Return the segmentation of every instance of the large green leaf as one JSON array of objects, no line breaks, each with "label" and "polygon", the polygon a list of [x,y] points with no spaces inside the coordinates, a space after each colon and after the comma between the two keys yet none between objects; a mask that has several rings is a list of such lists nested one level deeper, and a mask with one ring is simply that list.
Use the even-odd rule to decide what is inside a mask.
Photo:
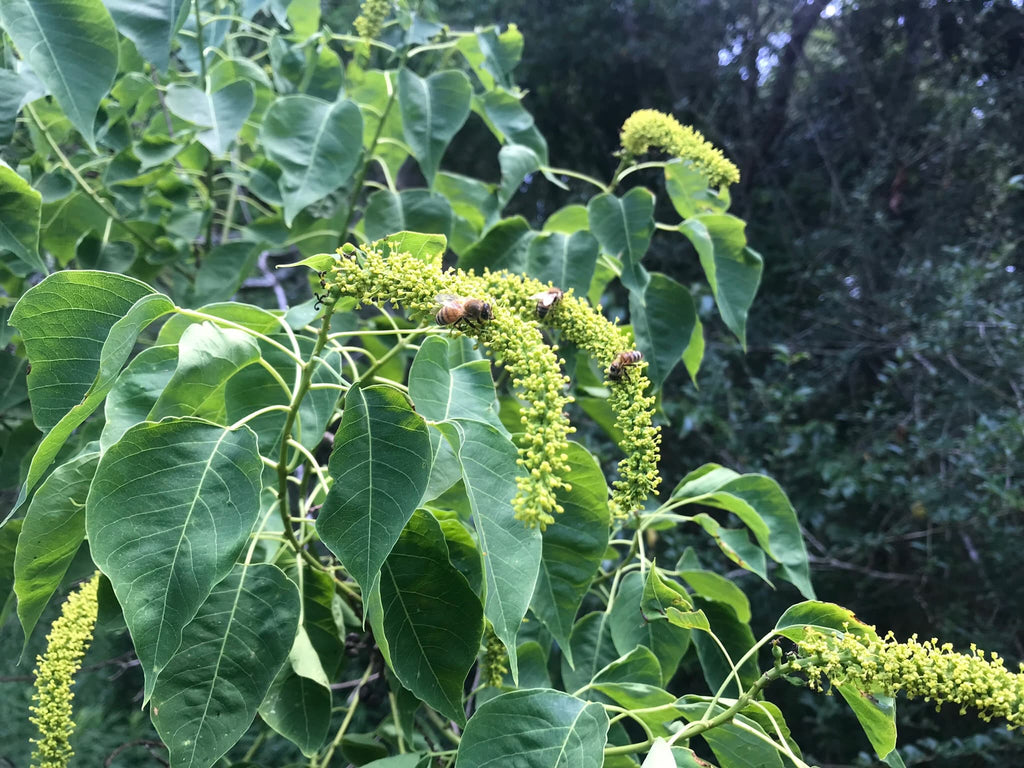
[{"label": "large green leaf", "polygon": [[[724,604],[706,600],[694,595],[693,601],[696,608],[703,613],[713,632],[730,656],[727,661],[718,643],[705,631],[694,631],[691,636],[700,661],[701,670],[710,690],[716,691],[727,678],[731,679],[727,692],[731,694],[737,693],[735,679],[731,677],[732,666],[755,644],[755,638],[748,624],[740,621],[733,610]],[[757,679],[760,673],[755,654],[739,667],[738,676],[745,689]]]},{"label": "large green leaf", "polygon": [[728,208],[729,202],[727,188],[717,191],[709,188],[707,177],[698,170],[692,163],[677,159],[668,162],[664,168],[665,185],[671,201],[681,218],[686,219],[698,214],[707,213],[722,213]]},{"label": "large green leaf", "polygon": [[690,644],[691,633],[666,621],[646,621],[642,611],[644,579],[638,572],[631,572],[622,578],[609,615],[609,624],[617,656],[627,654],[639,645],[647,646],[659,660],[662,670],[662,684],[671,679]]},{"label": "large green leaf", "polygon": [[181,768],[209,768],[237,742],[252,723],[261,702],[287,658],[298,628],[300,605],[297,587],[276,567],[268,564],[237,565],[215,586],[181,634],[181,650],[168,661],[152,694],[152,721],[170,753],[170,763]]},{"label": "large green leaf", "polygon": [[597,240],[587,231],[580,231],[570,234],[564,234],[560,232],[541,232],[529,243],[526,268],[527,274],[543,282],[551,282],[564,291],[573,290],[576,296],[585,297],[594,275],[599,250]]},{"label": "large green leaf", "polygon": [[558,489],[555,496],[565,510],[543,533],[542,559],[531,607],[534,613],[546,626],[572,665],[573,659],[569,638],[578,610],[600,565],[608,545],[610,516],[607,482],[596,459],[579,443],[570,442],[568,452],[568,474],[572,479],[571,490]]},{"label": "large green leaf", "polygon": [[195,138],[214,155],[224,155],[244,124],[255,103],[255,94],[252,84],[246,80],[237,80],[216,91],[203,91],[190,85],[175,83],[168,88],[166,102],[169,110],[181,118],[205,129],[199,132]]},{"label": "large green leaf", "polygon": [[854,713],[879,758],[884,759],[896,748],[897,730],[895,720],[895,701],[892,697],[872,694],[859,690],[854,684],[847,682],[835,686]]},{"label": "large green leaf", "polygon": [[526,268],[530,245],[538,234],[522,216],[500,220],[489,229],[479,241],[460,255],[459,268],[481,270],[486,267],[493,270],[504,269],[514,272],[523,272]]},{"label": "large green leaf", "polygon": [[466,722],[462,704],[463,684],[476,658],[483,629],[483,612],[479,600],[462,575],[450,564],[444,536],[438,523],[429,513],[420,510],[413,515],[381,570],[379,592],[382,612],[381,623],[390,652],[391,665],[402,685],[437,711],[461,724]]},{"label": "large green leaf", "polygon": [[741,475],[715,464],[708,464],[688,475],[673,492],[672,499],[719,508],[735,514],[750,530],[765,553],[779,564],[779,575],[796,586],[805,597],[814,598],[814,592],[811,583],[806,549],[796,514],[788,498],[776,481],[766,476],[754,474]]},{"label": "large green leaf", "polygon": [[424,342],[413,361],[408,378],[409,393],[420,415],[432,421],[442,421],[450,419],[470,419],[490,424],[500,431],[505,431],[498,416],[498,405],[489,361],[481,359],[461,362],[461,343],[453,339],[434,336]]},{"label": "large green leaf", "polygon": [[439,172],[435,179],[434,190],[445,197],[450,204],[455,216],[452,227],[450,248],[454,253],[459,254],[471,247],[483,231],[498,218],[498,207],[494,185],[470,177],[452,173]]},{"label": "large green leaf", "polygon": [[654,195],[644,187],[636,187],[620,198],[608,193],[603,193],[592,198],[587,206],[591,232],[596,236],[604,253],[622,259],[621,282],[628,290],[642,292],[650,278],[640,262],[649,246],[655,228],[654,217]]},{"label": "large green leaf", "polygon": [[122,366],[133,348],[139,332],[153,321],[175,308],[170,300],[139,281],[124,276],[88,271],[62,271],[49,276],[22,296],[11,315],[10,321],[21,333],[32,369],[28,377],[28,385],[36,424],[46,433],[31,461],[28,474],[11,513],[17,510],[51,463],[70,434],[97,408],[111,388]]},{"label": "large green leaf", "polygon": [[437,72],[424,79],[418,76],[408,68],[402,68],[399,75],[398,90],[405,140],[412,150],[428,183],[432,185],[445,149],[466,120],[470,111],[472,88],[469,78],[462,71],[452,70]]},{"label": "large green leaf", "polygon": [[101,449],[105,450],[118,441],[127,429],[146,420],[156,403],[159,396],[177,368],[178,345],[159,345],[145,349],[132,359],[118,377],[104,402],[105,422],[100,439]]},{"label": "large green leaf", "polygon": [[365,593],[369,591],[381,567],[422,497],[429,477],[431,455],[427,424],[413,410],[406,397],[396,389],[384,386],[351,389],[346,397],[344,415],[329,462],[329,472],[335,481],[317,517],[316,529],[322,541],[338,558]]},{"label": "large green leaf", "polygon": [[255,434],[246,426],[234,431],[193,418],[141,424],[131,428],[102,455],[86,504],[86,523],[92,556],[113,585],[145,674],[147,699],[160,672],[179,648],[183,629],[219,581],[229,573],[249,535],[258,514],[262,467]]},{"label": "large green leaf", "polygon": [[282,172],[278,185],[284,201],[284,219],[287,226],[303,208],[325,197],[347,181],[357,166],[362,153],[363,119],[357,105],[348,99],[331,103],[310,96],[298,94],[280,97],[268,109],[263,120],[261,139],[269,158],[279,166]]},{"label": "large green leaf", "polygon": [[517,450],[506,436],[493,427],[478,421],[454,420],[442,424],[441,429],[457,451],[483,558],[487,592],[484,613],[508,651],[513,680],[518,680],[516,637],[534,592],[539,571],[542,547],[541,534],[536,528],[527,528],[515,517],[511,502],[516,492]]},{"label": "large green leaf", "polygon": [[41,195],[10,167],[0,160],[0,250],[7,250],[34,270],[45,274],[47,270],[38,252],[40,225]]},{"label": "large green leaf", "polygon": [[649,364],[647,374],[656,389],[660,389],[675,366],[680,362],[696,333],[703,343],[701,324],[690,292],[682,285],[670,277],[659,273],[650,273],[649,281],[642,292],[632,291],[629,298],[630,316],[637,347],[644,355]]},{"label": "large green leaf", "polygon": [[4,0],[0,5],[0,20],[23,57],[57,100],[71,122],[91,147],[95,147],[95,120],[100,103],[110,90],[118,69],[118,40],[115,25],[101,0]]},{"label": "large green leaf", "polygon": [[14,589],[18,599],[17,610],[27,645],[37,621],[67,572],[85,537],[85,502],[99,458],[99,453],[87,453],[79,456],[57,468],[43,483],[33,498],[25,517],[14,560]]},{"label": "large green leaf", "polygon": [[686,220],[679,225],[679,229],[694,245],[724,322],[746,348],[746,324],[748,312],[758,288],[763,270],[763,257],[746,245],[745,224],[742,220],[727,214],[701,214]]},{"label": "large green leaf", "polygon": [[608,718],[600,704],[586,702],[556,690],[530,689],[506,693],[482,705],[471,718],[462,736],[455,768],[482,768],[506,764],[512,755],[518,768],[600,768],[604,762],[603,750],[607,740]]},{"label": "large green leaf", "polygon": [[192,3],[185,0],[105,0],[105,4],[112,16],[118,30],[133,42],[141,55],[161,71],[167,70],[172,42],[188,10]]},{"label": "large green leaf", "polygon": [[849,632],[857,635],[878,638],[873,629],[858,619],[852,611],[836,604],[816,601],[804,601],[788,608],[779,619],[775,629],[776,633],[796,642],[802,641],[810,631],[836,636],[840,636]]},{"label": "large green leaf", "polygon": [[291,665],[285,665],[278,674],[259,709],[260,717],[275,731],[294,743],[306,757],[311,757],[323,744],[329,731],[332,696],[329,685],[299,674]]},{"label": "large green leaf", "polygon": [[510,145],[520,145],[530,149],[541,164],[548,165],[548,148],[546,140],[537,128],[533,117],[523,106],[521,100],[524,93],[516,95],[502,88],[487,91],[475,100],[474,109],[481,114],[499,140]]},{"label": "large green leaf", "polygon": [[501,172],[501,180],[497,195],[499,208],[503,209],[518,190],[526,178],[541,168],[541,162],[534,150],[522,145],[513,144],[502,147],[498,155]]},{"label": "large green leaf", "polygon": [[378,190],[369,197],[363,222],[364,232],[369,241],[381,239],[399,230],[437,233],[446,237],[451,234],[453,223],[453,214],[451,206],[445,197],[425,189],[406,189],[398,193],[387,190]]},{"label": "large green leaf", "polygon": [[184,332],[179,342],[176,369],[151,410],[147,420],[158,421],[166,417],[196,416],[217,422],[223,421],[225,411],[224,395],[226,383],[236,372],[260,358],[260,347],[253,336],[241,330],[221,328],[209,322],[192,325]]}]

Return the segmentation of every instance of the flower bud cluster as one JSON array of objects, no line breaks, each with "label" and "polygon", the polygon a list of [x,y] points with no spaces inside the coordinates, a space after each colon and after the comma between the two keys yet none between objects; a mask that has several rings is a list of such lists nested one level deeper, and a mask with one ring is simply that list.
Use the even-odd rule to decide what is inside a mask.
[{"label": "flower bud cluster", "polygon": [[650,109],[635,111],[623,124],[620,135],[622,148],[627,157],[641,156],[653,148],[664,151],[673,156],[688,160],[699,170],[708,177],[710,185],[714,187],[736,183],[741,179],[738,168],[731,162],[698,131],[690,126],[681,125],[673,116]]},{"label": "flower bud cluster", "polygon": [[35,689],[30,720],[38,729],[40,737],[32,740],[36,746],[32,756],[32,768],[65,768],[73,755],[70,742],[75,726],[72,719],[73,679],[90,644],[98,608],[98,575],[94,577],[69,596],[63,605],[61,616],[55,620],[47,637],[47,648],[45,654],[37,657]]},{"label": "flower bud cluster", "polygon": [[488,623],[485,635],[485,648],[481,668],[481,679],[485,684],[495,688],[500,688],[503,682],[504,675],[508,673],[508,655],[504,645],[494,632],[492,626]]},{"label": "flower bud cluster", "polygon": [[391,0],[364,0],[359,15],[354,21],[353,25],[358,35],[364,38],[376,38],[391,10]]},{"label": "flower bud cluster", "polygon": [[891,632],[881,639],[872,633],[862,635],[846,632],[840,637],[811,632],[800,644],[801,651],[815,657],[815,664],[806,670],[812,687],[821,691],[824,678],[836,684],[849,682],[865,692],[893,695],[902,690],[910,698],[922,698],[936,703],[937,709],[946,703],[958,706],[961,715],[974,708],[983,720],[1006,719],[1011,728],[1024,725],[1024,664],[1015,673],[1007,669],[1002,658],[994,653],[987,654],[972,644],[969,653],[956,653],[950,643],[941,644],[934,638],[920,643],[916,634],[904,643],[898,643]]},{"label": "flower bud cluster", "polygon": [[556,350],[546,345],[537,325],[509,309],[487,290],[487,281],[461,270],[446,270],[406,253],[393,252],[385,256],[384,249],[376,244],[363,251],[343,250],[332,268],[329,280],[333,291],[379,307],[388,304],[405,309],[419,321],[431,322],[438,307],[438,296],[446,293],[490,302],[494,318],[476,327],[469,327],[464,330],[489,349],[493,358],[503,364],[525,403],[521,418],[525,432],[520,442],[518,461],[525,471],[517,477],[517,493],[512,502],[517,518],[530,527],[538,526],[542,529],[554,521],[554,514],[563,511],[555,495],[559,488],[571,488],[564,478],[568,468],[567,441],[574,429],[568,422],[564,407],[572,400],[565,392],[569,381],[562,373]]},{"label": "flower bud cluster", "polygon": [[[657,488],[661,481],[658,469],[661,438],[660,429],[653,425],[654,398],[644,394],[651,384],[644,374],[646,362],[631,366],[627,377],[610,384],[609,403],[616,417],[616,427],[623,435],[620,446],[625,455],[618,467],[619,479],[614,482],[613,505],[620,517],[643,507],[645,501]],[[561,338],[586,351],[606,370],[619,353],[634,348],[630,335],[610,321],[570,290],[550,309],[543,322],[561,332]],[[488,293],[523,317],[536,319],[537,302],[533,297],[551,287],[537,280],[502,271],[485,271],[482,277]]]}]

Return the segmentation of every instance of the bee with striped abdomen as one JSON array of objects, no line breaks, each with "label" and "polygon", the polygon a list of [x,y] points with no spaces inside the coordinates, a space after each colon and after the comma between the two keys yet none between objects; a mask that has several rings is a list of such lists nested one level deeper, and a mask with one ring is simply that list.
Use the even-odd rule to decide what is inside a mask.
[{"label": "bee with striped abdomen", "polygon": [[491,303],[477,299],[463,297],[450,294],[441,294],[436,298],[441,304],[435,315],[435,320],[438,325],[448,325],[458,328],[464,324],[474,328],[480,328],[483,323],[494,318]]},{"label": "bee with striped abdomen", "polygon": [[556,287],[553,287],[533,295],[530,298],[537,301],[536,311],[539,319],[544,319],[548,312],[560,302],[564,294],[562,290]]},{"label": "bee with striped abdomen", "polygon": [[628,351],[620,352],[613,360],[609,366],[608,371],[608,378],[612,381],[628,380],[628,367],[639,363],[643,358],[642,352],[634,350]]}]

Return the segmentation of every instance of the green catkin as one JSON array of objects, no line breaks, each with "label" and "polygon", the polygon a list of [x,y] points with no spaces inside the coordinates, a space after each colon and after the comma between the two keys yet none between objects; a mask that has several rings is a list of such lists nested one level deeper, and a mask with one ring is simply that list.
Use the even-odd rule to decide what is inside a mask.
[{"label": "green catkin", "polygon": [[407,253],[393,252],[386,256],[380,245],[375,244],[360,252],[342,252],[329,273],[332,291],[355,298],[359,303],[381,307],[388,304],[405,309],[417,320],[431,324],[438,305],[438,296],[445,293],[484,300],[491,302],[494,318],[479,328],[465,330],[489,350],[493,358],[503,364],[525,403],[521,419],[524,427],[518,461],[525,471],[517,477],[517,493],[512,502],[516,517],[530,527],[538,526],[542,529],[554,521],[554,515],[563,511],[555,496],[558,490],[572,488],[564,478],[568,468],[567,441],[573,430],[565,414],[565,408],[572,398],[565,393],[569,381],[561,372],[562,361],[553,349],[547,346],[536,323],[527,321],[487,294],[484,282],[473,274],[451,269],[442,271],[438,265],[426,262]]},{"label": "green catkin", "polygon": [[1006,719],[1010,728],[1024,726],[1024,664],[1014,673],[1005,668],[1003,659],[994,653],[987,654],[972,644],[969,653],[956,653],[950,643],[941,644],[934,638],[920,643],[916,634],[904,643],[897,642],[891,631],[882,639],[873,633],[860,635],[848,631],[839,637],[814,632],[798,643],[802,652],[815,658],[815,664],[806,670],[811,688],[822,691],[824,679],[834,684],[851,683],[862,691],[892,696],[901,691],[909,697],[935,702],[937,710],[944,704],[958,705],[961,716],[973,708],[985,722],[997,718]]},{"label": "green catkin", "polygon": [[623,124],[620,136],[623,153],[628,157],[637,157],[653,149],[661,150],[673,156],[688,160],[699,170],[708,177],[710,185],[716,187],[740,182],[739,169],[731,162],[698,131],[690,126],[681,125],[673,116],[651,109],[635,111]]},{"label": "green catkin", "polygon": [[501,688],[504,676],[509,671],[507,650],[504,645],[494,632],[489,622],[485,634],[485,648],[482,662],[480,680],[492,688]]},{"label": "green catkin", "polygon": [[99,578],[97,574],[69,596],[63,606],[61,615],[53,624],[47,638],[46,654],[37,657],[35,688],[30,720],[37,728],[40,737],[31,739],[36,746],[32,756],[31,768],[65,768],[74,754],[69,742],[75,728],[72,718],[72,703],[74,695],[71,689],[85,653],[90,644],[97,614]]},{"label": "green catkin", "polygon": [[[613,483],[613,506],[618,517],[622,517],[642,508],[648,497],[655,492],[661,481],[658,469],[661,439],[660,428],[653,425],[653,410],[655,398],[644,394],[651,384],[643,373],[647,363],[630,366],[628,378],[610,384],[609,404],[616,416],[616,428],[624,435],[619,445],[625,455],[618,467],[619,479]],[[559,330],[562,338],[589,353],[605,371],[619,353],[633,348],[633,341],[627,333],[590,306],[588,302],[575,296],[569,290],[544,318],[544,323]],[[530,298],[548,289],[551,285],[504,271],[485,271],[482,277],[486,292],[525,318],[536,318],[536,299]]]}]

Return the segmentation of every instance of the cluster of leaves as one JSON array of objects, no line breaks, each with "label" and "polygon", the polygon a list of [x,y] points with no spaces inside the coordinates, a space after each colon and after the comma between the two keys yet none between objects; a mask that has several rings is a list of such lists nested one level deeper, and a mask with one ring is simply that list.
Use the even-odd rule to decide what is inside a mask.
[{"label": "cluster of leaves", "polygon": [[[325,259],[339,244],[387,239],[388,253],[433,264],[450,257],[467,273],[503,269],[590,299],[566,305],[595,318],[610,287],[628,295],[629,329],[656,395],[678,362],[694,378],[703,359],[704,331],[687,288],[642,263],[656,233],[693,249],[725,326],[745,345],[747,314],[760,280],[762,260],[746,243],[743,221],[728,213],[731,198],[685,158],[646,163],[624,158],[608,183],[549,164],[547,145],[510,79],[524,42],[515,28],[458,33],[400,6],[374,39],[326,29],[313,2],[207,2],[148,4],[92,0],[15,0],[0,3],[0,19],[8,40],[0,124],[9,135],[0,172],[3,320],[4,465],[16,491],[3,530],[4,576],[27,642],[77,557],[88,557],[102,572],[100,626],[124,621],[142,670],[142,695],[173,766],[211,766],[224,756],[251,764],[268,733],[280,734],[310,765],[329,766],[338,751],[352,764],[478,766],[518,752],[529,765],[631,765],[648,749],[648,766],[692,764],[698,735],[722,767],[804,765],[778,708],[763,700],[763,687],[801,666],[758,669],[759,651],[769,640],[823,620],[853,620],[836,607],[805,602],[756,641],[747,596],[688,550],[668,569],[644,553],[649,534],[685,526],[704,533],[730,562],[767,582],[782,578],[812,599],[807,557],[794,509],[775,481],[709,464],[687,474],[671,493],[613,524],[608,477],[587,447],[571,441],[564,450],[569,482],[552,486],[561,512],[545,531],[522,525],[513,506],[523,469],[515,441],[524,409],[501,361],[488,360],[465,336],[385,306],[370,314],[336,294],[268,308],[233,300],[250,275],[284,294],[268,260]],[[621,444],[611,404],[628,388],[607,382],[587,344],[552,325],[580,412]],[[558,188],[571,178],[590,187],[585,203],[560,207],[536,230],[523,217],[502,215],[524,181],[542,176]],[[492,182],[444,170],[462,131],[485,131],[496,148],[499,176]],[[892,707],[858,700],[854,708],[880,755],[895,744]],[[658,172],[678,222],[655,222],[655,193],[640,185],[617,195],[621,179],[646,169]],[[246,749],[239,746],[258,715],[260,736]],[[699,667],[703,683],[679,671]]]}]

